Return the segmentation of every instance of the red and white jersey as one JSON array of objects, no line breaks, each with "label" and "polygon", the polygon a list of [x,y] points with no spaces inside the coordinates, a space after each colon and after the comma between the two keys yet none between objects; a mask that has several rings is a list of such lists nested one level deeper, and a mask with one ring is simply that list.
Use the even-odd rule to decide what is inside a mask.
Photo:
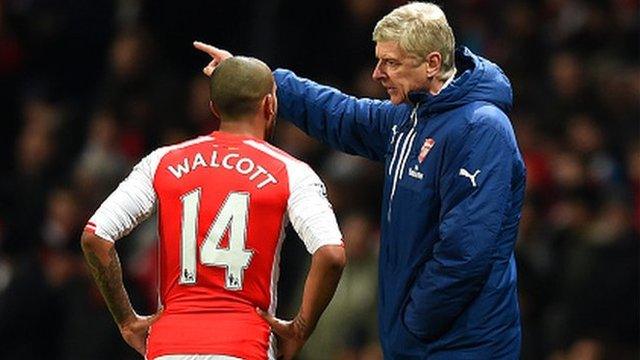
[{"label": "red and white jersey", "polygon": [[209,135],[154,151],[138,163],[131,173],[105,201],[91,218],[85,229],[109,241],[119,240],[157,208],[159,213],[160,263],[160,299],[164,307],[163,316],[151,327],[147,353],[148,359],[171,354],[206,354],[225,355],[248,359],[275,359],[275,349],[269,326],[254,310],[257,306],[274,314],[276,308],[279,255],[285,227],[289,220],[311,254],[323,245],[342,245],[341,236],[333,211],[326,197],[323,183],[309,166],[263,141],[252,137],[216,131]]}]

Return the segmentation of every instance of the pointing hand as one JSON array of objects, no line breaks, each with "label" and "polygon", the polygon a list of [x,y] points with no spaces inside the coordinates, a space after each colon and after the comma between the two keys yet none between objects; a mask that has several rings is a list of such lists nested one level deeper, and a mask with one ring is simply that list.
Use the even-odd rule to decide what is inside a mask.
[{"label": "pointing hand", "polygon": [[211,76],[215,68],[218,64],[224,60],[233,56],[231,53],[225,50],[217,48],[211,45],[206,44],[198,41],[194,41],[193,45],[197,49],[206,53],[211,56],[212,59],[207,66],[203,68],[203,73],[208,76]]}]

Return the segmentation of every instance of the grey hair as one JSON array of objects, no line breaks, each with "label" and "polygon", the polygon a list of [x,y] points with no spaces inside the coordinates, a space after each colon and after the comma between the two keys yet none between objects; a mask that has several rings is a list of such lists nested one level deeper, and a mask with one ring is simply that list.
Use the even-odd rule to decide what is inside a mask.
[{"label": "grey hair", "polygon": [[439,80],[446,80],[455,73],[454,55],[455,45],[455,38],[444,13],[439,6],[432,3],[412,2],[395,9],[381,19],[376,25],[373,32],[373,38],[374,42],[396,41],[403,50],[424,60],[428,54],[435,51],[440,53],[442,57],[442,63],[439,75]]}]

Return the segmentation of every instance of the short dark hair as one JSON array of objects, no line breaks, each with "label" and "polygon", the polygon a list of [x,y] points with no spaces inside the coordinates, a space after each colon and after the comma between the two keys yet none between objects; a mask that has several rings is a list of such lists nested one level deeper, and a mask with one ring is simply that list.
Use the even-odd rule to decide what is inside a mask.
[{"label": "short dark hair", "polygon": [[270,68],[260,60],[248,57],[234,56],[223,61],[216,67],[210,79],[210,98],[219,113],[222,121],[232,121],[241,117],[255,113],[258,109],[259,103],[265,96],[273,91],[274,81]]}]

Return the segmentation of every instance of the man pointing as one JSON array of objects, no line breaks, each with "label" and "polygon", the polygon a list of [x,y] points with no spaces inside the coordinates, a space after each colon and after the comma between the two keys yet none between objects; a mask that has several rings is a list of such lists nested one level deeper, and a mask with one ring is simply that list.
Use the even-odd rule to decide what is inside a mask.
[{"label": "man pointing", "polygon": [[[358,99],[331,88],[299,77],[290,71],[279,69],[274,72],[280,101],[279,116],[291,122],[311,136],[336,149],[385,163],[379,267],[379,309],[380,339],[386,359],[518,359],[520,349],[520,320],[517,299],[514,251],[525,187],[525,168],[508,115],[512,106],[512,93],[509,80],[498,66],[463,47],[456,48],[453,33],[442,10],[432,3],[411,3],[397,8],[380,20],[373,31],[378,61],[372,75],[387,91],[391,100]],[[204,70],[207,75],[231,53],[197,42],[196,47],[214,58]]]}]

